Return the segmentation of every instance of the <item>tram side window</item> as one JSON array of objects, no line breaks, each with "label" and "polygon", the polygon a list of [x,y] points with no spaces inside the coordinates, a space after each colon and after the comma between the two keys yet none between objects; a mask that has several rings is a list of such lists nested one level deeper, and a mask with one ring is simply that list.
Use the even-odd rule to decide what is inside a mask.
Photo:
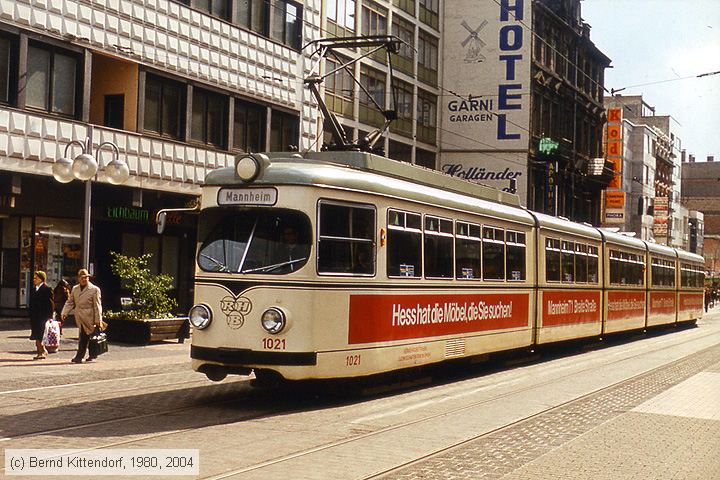
[{"label": "tram side window", "polygon": [[508,281],[523,281],[526,277],[526,234],[521,232],[506,231],[506,269]]},{"label": "tram side window", "polygon": [[422,276],[422,220],[419,214],[410,213],[393,210],[388,210],[387,253],[388,257],[387,274],[391,277],[412,277],[416,278]]},{"label": "tram side window", "polygon": [[503,280],[505,277],[505,252],[504,233],[503,229],[483,226],[482,259],[483,280]]},{"label": "tram side window", "polygon": [[610,281],[611,284],[620,285],[625,283],[625,278],[623,270],[623,263],[621,258],[621,254],[619,251],[611,250],[609,252],[609,259]]},{"label": "tram side window", "polygon": [[351,206],[329,202],[321,202],[319,206],[318,263],[318,273],[371,275],[375,274],[375,211],[373,207],[368,205],[355,205]]},{"label": "tram side window", "polygon": [[588,279],[587,272],[588,268],[587,245],[581,244],[576,244],[575,261],[576,278],[576,282],[583,283],[587,283]]},{"label": "tram side window", "polygon": [[575,280],[575,254],[574,249],[575,247],[574,242],[562,241],[561,258],[561,277],[563,283],[573,283]]},{"label": "tram side window", "polygon": [[561,277],[560,272],[561,272],[560,263],[560,240],[556,239],[547,238],[546,241],[545,257],[546,273],[546,281],[550,282],[555,281],[560,281]]},{"label": "tram side window", "polygon": [[458,279],[481,279],[481,226],[463,222],[456,222],[456,238],[455,242],[456,256],[456,275]]},{"label": "tram side window", "polygon": [[425,216],[424,243],[424,269],[426,278],[452,278],[454,273],[453,268],[453,228],[452,220],[442,219],[437,217]]},{"label": "tram side window", "polygon": [[653,257],[651,266],[652,282],[652,286],[675,286],[675,271],[674,262],[662,259],[654,258]]},{"label": "tram side window", "polygon": [[588,282],[597,284],[598,280],[598,271],[599,267],[598,256],[598,248],[593,246],[588,246],[588,270],[587,272]]},{"label": "tram side window", "polygon": [[682,264],[681,269],[681,286],[685,287],[696,288],[700,288],[704,286],[704,273],[700,267],[694,266],[690,264]]},{"label": "tram side window", "polygon": [[628,275],[628,284],[633,285],[644,285],[645,260],[643,255],[633,254],[629,254]]},{"label": "tram side window", "polygon": [[667,285],[670,286],[674,287],[676,284],[676,262],[674,261],[667,261],[667,270],[666,268],[667,276]]}]

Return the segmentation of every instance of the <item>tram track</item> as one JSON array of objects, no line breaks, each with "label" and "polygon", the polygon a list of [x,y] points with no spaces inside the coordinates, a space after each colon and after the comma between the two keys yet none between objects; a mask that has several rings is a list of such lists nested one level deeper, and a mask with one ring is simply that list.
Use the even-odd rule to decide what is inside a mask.
[{"label": "tram track", "polygon": [[[524,387],[516,389],[475,402],[410,421],[404,422],[319,445],[263,462],[205,477],[207,479],[222,479],[257,470],[358,441],[434,420],[493,402],[552,384],[571,377],[581,375],[598,367],[590,364],[588,367]],[[189,412],[210,407],[220,407],[224,405],[240,404],[249,399],[260,402],[267,391],[249,389],[243,392],[224,392],[221,398],[214,400],[200,399],[189,405],[141,414],[79,424],[55,429],[46,429],[0,438],[0,442],[64,433],[95,427],[106,427],[115,424]],[[218,423],[203,424],[201,420],[197,425],[192,425],[182,428],[138,436],[128,439],[105,443],[84,449],[77,449],[78,453],[122,446],[154,439],[179,435],[189,431],[215,427]],[[248,412],[244,409],[234,418],[229,418],[223,424],[256,420],[274,414],[290,414],[304,411],[308,406],[303,404],[299,406],[295,405],[274,406],[258,409],[253,412]],[[603,363],[603,365],[611,365],[629,361],[642,356],[651,355],[668,348],[668,343],[675,347],[698,341],[696,337],[677,343],[672,342],[672,337],[668,341],[652,349]],[[495,430],[484,433],[465,441],[470,441],[492,433],[577,400],[579,398],[548,408]],[[416,460],[366,478],[376,478],[423,459]],[[428,458],[460,445],[464,440],[422,457]],[[628,380],[624,380],[589,393],[591,395]],[[719,332],[702,338],[720,337]],[[234,383],[245,384],[246,380]],[[649,372],[643,372],[636,376],[640,376]],[[233,398],[225,398],[230,394]],[[187,383],[196,382],[191,380]],[[130,390],[143,388],[139,387]]]},{"label": "tram track", "polygon": [[[330,442],[252,465],[201,478],[208,480],[219,480],[255,471],[307,456],[319,452],[342,446],[427,422],[475,408],[529,391],[556,383],[561,380],[580,375],[598,367],[591,366],[586,368],[525,387],[517,389],[479,401],[413,420],[393,425],[373,431]],[[510,427],[599,393],[666,367],[665,364],[652,369],[595,390],[557,405],[552,406],[525,417],[516,420],[506,425],[450,445],[411,461],[362,478],[368,480],[380,477],[467,443]],[[667,348],[666,345],[602,364],[607,366],[629,361],[642,356],[654,354]],[[672,345],[675,347],[695,342],[698,338],[694,338]],[[720,337],[720,333],[715,333],[708,337]]]}]

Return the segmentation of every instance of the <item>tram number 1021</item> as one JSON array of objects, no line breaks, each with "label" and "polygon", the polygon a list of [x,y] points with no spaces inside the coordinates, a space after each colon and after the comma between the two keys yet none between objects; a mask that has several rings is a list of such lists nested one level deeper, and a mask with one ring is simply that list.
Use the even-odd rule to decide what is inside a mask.
[{"label": "tram number 1021", "polygon": [[286,350],[286,339],[270,338],[263,338],[262,341],[263,348],[267,350]]},{"label": "tram number 1021", "polygon": [[355,355],[350,355],[346,356],[346,366],[356,366],[360,365],[361,361],[361,355],[359,354],[353,354]]}]

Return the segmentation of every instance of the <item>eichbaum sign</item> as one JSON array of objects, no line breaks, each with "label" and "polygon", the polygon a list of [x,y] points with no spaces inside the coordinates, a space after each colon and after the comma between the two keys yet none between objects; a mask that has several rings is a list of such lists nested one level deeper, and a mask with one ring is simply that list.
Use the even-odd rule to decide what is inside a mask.
[{"label": "eichbaum sign", "polygon": [[467,172],[476,167],[477,174],[466,175],[469,180],[507,190],[511,189],[510,174],[522,202],[526,199],[526,181],[531,80],[530,71],[532,35],[528,26],[532,24],[530,0],[456,0],[446,3],[444,22],[443,74],[445,92],[455,92],[458,96],[446,95],[441,97],[442,126],[441,147],[442,168],[452,174],[454,170]]}]

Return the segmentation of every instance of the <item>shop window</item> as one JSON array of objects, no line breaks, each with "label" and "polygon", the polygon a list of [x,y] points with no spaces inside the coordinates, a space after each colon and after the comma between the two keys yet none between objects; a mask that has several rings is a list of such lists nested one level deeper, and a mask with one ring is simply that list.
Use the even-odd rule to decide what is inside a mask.
[{"label": "shop window", "polygon": [[387,248],[387,273],[389,277],[411,277],[418,278],[422,276],[422,224],[421,215],[393,210],[388,210]]},{"label": "shop window", "polygon": [[587,283],[588,279],[588,268],[587,245],[577,243],[575,246],[575,261],[576,283]]},{"label": "shop window", "polygon": [[506,279],[509,281],[524,281],[526,277],[526,234],[522,232],[506,231],[506,269],[507,275]]},{"label": "shop window", "polygon": [[421,32],[418,37],[418,79],[433,86],[437,85],[438,73],[438,39],[430,35]]},{"label": "shop window", "polygon": [[319,206],[318,263],[318,273],[369,275],[375,275],[375,210],[373,206],[367,205],[349,205],[322,201]]},{"label": "shop window", "polygon": [[287,151],[293,148],[297,148],[299,140],[299,120],[298,116],[273,110],[271,124],[271,151]]},{"label": "shop window", "polygon": [[419,17],[422,22],[433,27],[433,28],[438,29],[439,23],[439,4],[440,0],[419,0]]},{"label": "shop window", "polygon": [[483,231],[482,252],[482,268],[484,280],[505,280],[505,250],[504,233],[503,229],[484,226],[482,230]]},{"label": "shop window", "polygon": [[196,88],[193,90],[191,139],[220,148],[225,148],[226,144],[227,118],[227,110],[228,98],[223,95]]},{"label": "shop window", "polygon": [[180,245],[179,237],[166,235],[162,237],[162,273],[171,276],[173,280],[173,287],[177,288],[178,283],[179,271]]},{"label": "shop window", "polygon": [[359,121],[372,125],[379,126],[383,125],[385,118],[380,110],[385,110],[385,74],[381,72],[363,65],[361,66],[360,83],[363,88],[360,89],[360,99]]},{"label": "shop window", "polygon": [[575,251],[574,253],[575,246],[574,242],[562,241],[561,258],[561,278],[563,283],[575,283]]},{"label": "shop window", "polygon": [[561,279],[561,257],[560,246],[561,248],[560,240],[556,239],[547,238],[546,241],[545,255],[546,281],[551,282],[559,282]]},{"label": "shop window", "polygon": [[236,99],[234,107],[233,148],[245,152],[259,152],[264,151],[265,126],[266,108],[262,106],[249,103]]},{"label": "shop window", "polygon": [[424,269],[426,278],[453,278],[453,224],[451,220],[430,216],[426,216],[424,228]]},{"label": "shop window", "polygon": [[352,71],[353,65],[341,69],[340,66],[345,64],[350,60],[344,57],[332,58],[325,59],[325,72],[335,72],[325,79],[325,98],[328,108],[332,111],[348,118],[353,118],[354,89],[355,87],[353,78],[348,69]]},{"label": "shop window", "polygon": [[144,130],[150,132],[176,139],[184,139],[185,95],[186,88],[183,84],[161,77],[148,74],[146,78],[145,89],[144,120]]},{"label": "shop window", "polygon": [[268,4],[267,0],[240,0],[236,2],[237,8],[235,23],[262,35],[267,35]]},{"label": "shop window", "polygon": [[417,139],[426,143],[432,144],[436,143],[437,100],[436,96],[418,89],[417,106]]},{"label": "shop window", "polygon": [[456,275],[458,279],[481,279],[481,228],[479,225],[462,222],[456,222],[455,258],[456,266]]},{"label": "shop window", "polygon": [[295,3],[283,0],[270,0],[271,2],[273,23],[271,31],[271,38],[295,49],[300,49],[302,40],[302,7]]},{"label": "shop window", "polygon": [[32,44],[28,48],[27,65],[26,106],[49,112],[72,116],[76,115],[76,102],[78,87],[78,67],[79,63],[76,55],[51,47],[38,44]]},{"label": "shop window", "polygon": [[327,29],[330,36],[353,36],[355,33],[355,12],[356,4],[355,0],[327,0],[325,3],[326,13],[326,17],[328,21]]},{"label": "shop window", "polygon": [[47,278],[46,283],[53,289],[63,277],[68,280],[74,279],[78,270],[81,266],[82,251],[81,232],[81,222],[77,220],[54,218],[37,217],[35,223],[35,266],[34,270],[41,270],[46,272]]}]

